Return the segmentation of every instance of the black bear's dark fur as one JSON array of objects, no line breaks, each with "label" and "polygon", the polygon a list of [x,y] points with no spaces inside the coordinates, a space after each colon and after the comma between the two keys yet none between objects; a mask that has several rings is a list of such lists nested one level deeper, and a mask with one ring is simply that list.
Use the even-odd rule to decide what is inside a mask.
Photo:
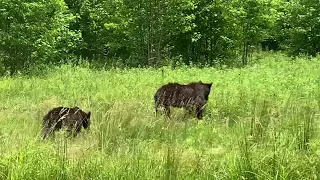
[{"label": "black bear's dark fur", "polygon": [[212,83],[203,83],[200,81],[184,85],[176,83],[170,83],[159,88],[154,96],[155,103],[155,107],[156,113],[159,106],[163,106],[165,110],[166,115],[169,116],[170,114],[170,108],[169,106],[188,109],[188,111],[195,110],[198,119],[202,119],[202,114],[204,107],[207,103],[209,94],[211,89]]},{"label": "black bear's dark fur", "polygon": [[42,133],[43,139],[45,139],[55,132],[63,128],[66,128],[70,135],[76,136],[80,131],[82,127],[82,126],[86,129],[90,127],[90,118],[91,112],[86,113],[79,108],[77,107],[70,108],[64,107],[55,107],[46,114],[43,119],[43,128]]},{"label": "black bear's dark fur", "polygon": [[277,51],[281,50],[281,48],[279,43],[276,39],[270,38],[266,38],[268,39],[264,39],[260,42],[262,50],[265,51],[269,51],[274,50],[272,51]]}]

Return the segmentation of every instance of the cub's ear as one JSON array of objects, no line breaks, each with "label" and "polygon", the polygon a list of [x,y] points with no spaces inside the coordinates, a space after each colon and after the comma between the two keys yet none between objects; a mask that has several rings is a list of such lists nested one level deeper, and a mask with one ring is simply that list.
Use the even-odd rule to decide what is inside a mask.
[{"label": "cub's ear", "polygon": [[201,79],[198,83],[202,83]]},{"label": "cub's ear", "polygon": [[90,119],[91,114],[90,110],[87,114],[87,119]]}]

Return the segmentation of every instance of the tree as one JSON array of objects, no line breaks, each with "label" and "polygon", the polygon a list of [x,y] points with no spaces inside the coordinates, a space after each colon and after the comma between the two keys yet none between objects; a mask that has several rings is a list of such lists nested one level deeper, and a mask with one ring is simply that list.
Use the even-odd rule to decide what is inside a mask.
[{"label": "tree", "polygon": [[270,1],[266,0],[248,0],[242,1],[234,0],[233,3],[233,7],[239,10],[234,10],[231,18],[237,20],[239,25],[238,29],[239,31],[238,38],[239,44],[242,49],[242,64],[245,65],[247,64],[248,53],[250,52],[250,48],[258,43],[261,39],[263,33],[268,27],[269,23],[265,17],[268,12],[268,7],[270,7]]},{"label": "tree", "polygon": [[55,63],[71,57],[73,49],[80,40],[80,36],[77,32],[73,32],[68,29],[69,23],[73,20],[73,16],[67,12],[67,8],[63,0],[51,0],[47,1],[39,0],[26,1],[20,0],[2,0],[0,3],[1,10],[0,11],[0,53],[2,57],[1,60],[4,67],[11,75],[21,70],[27,70],[29,67],[38,65],[42,63]]},{"label": "tree", "polygon": [[294,0],[289,2],[288,1],[289,7],[289,16],[287,19],[289,23],[288,32],[289,30],[290,39],[288,40],[289,52],[292,55],[299,55],[301,54],[315,56],[320,52],[320,19],[319,15],[320,11],[320,2],[315,0]]}]

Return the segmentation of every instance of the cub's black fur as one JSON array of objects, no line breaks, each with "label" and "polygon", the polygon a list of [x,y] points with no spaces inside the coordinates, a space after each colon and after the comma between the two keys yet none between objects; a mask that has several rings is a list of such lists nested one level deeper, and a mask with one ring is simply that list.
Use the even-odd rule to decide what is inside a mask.
[{"label": "cub's black fur", "polygon": [[86,129],[90,127],[90,120],[91,112],[86,113],[83,111],[78,107],[69,108],[65,107],[55,107],[46,114],[43,119],[43,129],[42,131],[43,139],[45,139],[54,134],[54,132],[59,130],[63,128],[66,128],[69,133],[69,136],[72,135],[75,137],[80,131],[82,127],[82,126]]}]

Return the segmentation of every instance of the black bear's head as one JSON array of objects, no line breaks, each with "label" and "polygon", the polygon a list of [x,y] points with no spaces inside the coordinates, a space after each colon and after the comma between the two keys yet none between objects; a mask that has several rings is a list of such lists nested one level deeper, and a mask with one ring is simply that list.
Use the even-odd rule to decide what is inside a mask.
[{"label": "black bear's head", "polygon": [[91,121],[90,123],[91,119],[90,121],[91,114],[90,110],[88,113],[84,113],[84,115],[83,124],[82,122],[84,129],[86,129],[90,128],[90,125]]}]

